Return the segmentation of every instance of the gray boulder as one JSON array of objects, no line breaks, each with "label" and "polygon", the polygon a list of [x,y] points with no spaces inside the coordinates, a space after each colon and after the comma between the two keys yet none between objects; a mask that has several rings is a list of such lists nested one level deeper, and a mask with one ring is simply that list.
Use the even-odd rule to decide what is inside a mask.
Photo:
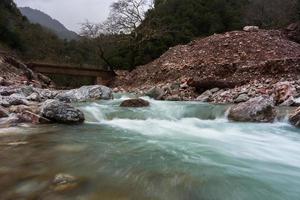
[{"label": "gray boulder", "polygon": [[149,97],[157,100],[161,100],[164,95],[165,94],[163,89],[160,88],[155,86],[156,87],[153,87],[146,92],[145,95]]},{"label": "gray boulder", "polygon": [[213,94],[210,90],[208,90],[206,91],[199,96],[198,96],[196,100],[202,102],[209,102],[211,97]]},{"label": "gray boulder", "polygon": [[300,107],[294,111],[293,114],[292,113],[289,117],[289,122],[293,125],[299,128],[300,128]]},{"label": "gray boulder", "polygon": [[121,103],[120,107],[149,107],[150,105],[151,104],[147,101],[139,98],[137,99],[132,99],[126,100]]},{"label": "gray boulder", "polygon": [[78,89],[68,90],[69,91],[64,91],[58,94],[55,98],[61,101],[68,102],[83,102],[93,100],[109,100],[113,98],[113,93],[111,89],[105,86],[99,85],[96,85],[92,86],[84,86]]},{"label": "gray boulder", "polygon": [[242,122],[273,122],[275,119],[277,114],[274,105],[275,104],[273,98],[271,98],[267,96],[259,96],[261,97],[254,98],[249,100],[249,101],[235,105],[230,108],[228,117],[230,120]]},{"label": "gray boulder", "polygon": [[61,102],[57,100],[47,100],[42,104],[41,111],[41,115],[47,119],[48,119],[53,122],[61,123],[66,124],[79,124],[84,122],[85,118],[83,112],[78,109],[75,108],[68,104]]},{"label": "gray boulder", "polygon": [[4,97],[4,101],[5,99],[9,104],[10,105],[28,105],[29,103],[26,98],[22,95],[18,94],[13,94],[7,97]]}]

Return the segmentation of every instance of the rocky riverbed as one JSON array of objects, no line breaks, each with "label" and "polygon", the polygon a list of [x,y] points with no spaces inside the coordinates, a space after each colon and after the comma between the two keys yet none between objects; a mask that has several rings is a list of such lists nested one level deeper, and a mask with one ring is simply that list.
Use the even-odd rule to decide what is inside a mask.
[{"label": "rocky riverbed", "polygon": [[76,103],[99,100],[103,99],[108,100],[113,98],[112,91],[110,88],[101,85],[85,86],[77,89],[67,90],[55,90],[36,88],[32,86],[20,85],[13,86],[0,86],[0,128],[9,127],[21,123],[29,123],[36,124],[51,123],[78,124],[84,122],[85,118],[83,112],[72,106],[71,103]]}]

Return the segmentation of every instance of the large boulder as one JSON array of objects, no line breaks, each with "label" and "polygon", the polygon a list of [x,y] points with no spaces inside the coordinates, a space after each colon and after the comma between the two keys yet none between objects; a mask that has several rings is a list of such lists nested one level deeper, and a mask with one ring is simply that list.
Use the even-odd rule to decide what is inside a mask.
[{"label": "large boulder", "polygon": [[126,100],[121,103],[120,107],[146,107],[150,106],[150,103],[147,101],[139,98],[137,99],[132,99]]},{"label": "large boulder", "polygon": [[289,117],[289,122],[293,125],[299,128],[300,128],[300,107],[294,111]]},{"label": "large boulder", "polygon": [[109,100],[113,98],[113,93],[111,89],[105,86],[99,85],[96,85],[92,86],[84,86],[78,89],[68,90],[69,91],[64,91],[57,95],[55,98],[61,101],[68,102],[83,102],[93,100]]},{"label": "large boulder", "polygon": [[261,97],[254,98],[249,100],[249,101],[235,105],[230,108],[228,118],[231,120],[241,122],[272,122],[275,120],[276,116],[276,110],[274,106],[274,99],[267,96],[259,96]]},{"label": "large boulder", "polygon": [[48,119],[53,122],[68,124],[76,124],[83,123],[85,119],[83,112],[78,109],[75,108],[68,104],[61,102],[57,100],[47,100],[42,104],[41,111],[41,115],[47,119]]}]

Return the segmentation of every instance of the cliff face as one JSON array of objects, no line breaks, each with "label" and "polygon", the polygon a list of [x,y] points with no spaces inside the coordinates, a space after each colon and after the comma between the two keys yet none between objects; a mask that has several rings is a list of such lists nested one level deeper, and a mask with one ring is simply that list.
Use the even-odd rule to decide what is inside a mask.
[{"label": "cliff face", "polygon": [[205,79],[229,81],[237,81],[241,82],[266,79],[270,78],[274,79],[289,78],[295,78],[300,79],[300,44],[294,42],[287,39],[281,31],[268,30],[260,30],[256,32],[236,31],[220,34],[216,34],[202,39],[198,39],[186,45],[181,45],[171,48],[158,59],[144,66],[139,67],[130,73],[121,80],[117,81],[117,85],[134,88],[138,88],[149,85],[177,82],[183,82],[189,80],[201,80]]}]

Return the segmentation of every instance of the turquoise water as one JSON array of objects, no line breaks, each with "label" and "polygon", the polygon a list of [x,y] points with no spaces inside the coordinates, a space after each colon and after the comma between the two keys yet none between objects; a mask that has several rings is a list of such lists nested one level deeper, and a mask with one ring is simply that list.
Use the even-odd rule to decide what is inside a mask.
[{"label": "turquoise water", "polygon": [[[1,139],[11,135],[13,142],[24,142],[20,145],[0,146],[1,166],[5,166],[6,172],[13,173],[16,179],[2,189],[3,199],[13,196],[22,197],[33,194],[41,199],[54,195],[52,199],[133,199],[208,200],[300,200],[300,131],[284,121],[279,121],[273,124],[231,123],[225,118],[227,106],[210,105],[193,102],[163,102],[151,100],[151,108],[132,109],[119,107],[120,102],[128,97],[122,97],[112,101],[104,101],[78,105],[85,112],[87,120],[83,126],[73,126],[51,125],[0,130]],[[25,184],[34,181],[40,185],[58,173],[67,173],[84,179],[86,183],[74,191],[58,194],[48,189],[31,191],[33,187],[22,193],[17,184],[25,180]],[[34,174],[20,180],[18,173],[14,174],[14,170],[19,170],[23,174]],[[7,154],[12,156],[1,156],[1,152]]]}]

